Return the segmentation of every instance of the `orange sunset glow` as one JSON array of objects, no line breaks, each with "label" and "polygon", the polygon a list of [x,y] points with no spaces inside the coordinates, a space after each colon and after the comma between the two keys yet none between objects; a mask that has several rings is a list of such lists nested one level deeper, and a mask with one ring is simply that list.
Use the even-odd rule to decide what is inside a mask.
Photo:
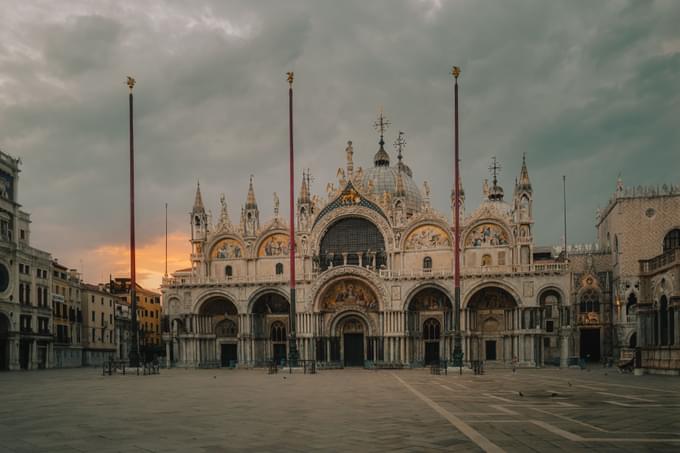
[{"label": "orange sunset glow", "polygon": [[[165,271],[165,237],[161,235],[154,238],[152,242],[137,245],[136,252],[136,264],[137,282],[145,288],[158,291]],[[118,244],[107,244],[97,247],[93,252],[97,263],[90,263],[88,274],[99,276],[103,273],[107,280],[109,272],[114,276],[129,276],[130,266],[130,253],[128,245]],[[190,252],[190,246],[186,234],[175,232],[168,235],[168,274],[178,269],[189,267],[191,263],[188,259]],[[100,262],[107,268],[98,269]]]}]

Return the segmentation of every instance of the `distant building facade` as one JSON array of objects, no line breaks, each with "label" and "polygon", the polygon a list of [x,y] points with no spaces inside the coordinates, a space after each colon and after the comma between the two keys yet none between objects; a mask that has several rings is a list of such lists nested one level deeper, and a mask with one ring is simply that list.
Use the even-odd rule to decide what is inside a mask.
[{"label": "distant building facade", "polygon": [[118,302],[118,297],[107,292],[104,287],[87,284],[82,285],[83,341],[83,365],[92,366],[99,366],[104,362],[114,358],[116,350],[116,333],[114,316]]},{"label": "distant building facade", "polygon": [[55,340],[54,352],[55,356],[54,366],[58,368],[77,367],[82,366],[83,362],[83,315],[81,305],[81,275],[74,269],[69,269],[55,261],[52,268],[54,290],[52,295],[54,320]]},{"label": "distant building facade", "polygon": [[[160,355],[162,351],[161,342],[161,294],[144,288],[138,284],[136,285],[137,315],[138,336],[140,351],[144,357],[150,359],[154,356]],[[131,311],[130,278],[115,278],[108,285],[112,293],[120,297],[121,303],[117,312],[120,316],[121,320],[130,316],[130,324],[131,322]],[[123,342],[126,338],[125,333],[122,329],[119,332],[119,341]],[[129,336],[126,341],[130,341]]]}]

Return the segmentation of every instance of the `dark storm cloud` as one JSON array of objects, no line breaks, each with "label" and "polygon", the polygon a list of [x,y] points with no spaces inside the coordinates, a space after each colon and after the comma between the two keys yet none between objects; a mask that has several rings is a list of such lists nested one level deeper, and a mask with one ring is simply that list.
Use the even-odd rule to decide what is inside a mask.
[{"label": "dark storm cloud", "polygon": [[357,164],[369,167],[378,143],[371,124],[381,104],[394,124],[387,137],[390,144],[400,129],[407,133],[406,159],[419,185],[426,179],[432,184],[434,206],[448,216],[451,181],[451,64],[461,65],[461,115],[464,182],[469,212],[478,204],[490,156],[497,155],[504,167],[501,181],[509,195],[525,152],[535,192],[536,242],[559,243],[561,235],[561,175],[567,174],[571,240],[593,240],[594,210],[609,198],[619,171],[627,184],[676,182],[679,100],[677,92],[680,51],[680,7],[675,2],[411,1],[362,2],[112,2],[27,5],[20,1],[3,10],[0,27],[0,148],[24,159],[19,201],[33,214],[33,242],[76,266],[78,259],[105,273],[107,263],[95,263],[90,250],[105,244],[125,245],[127,238],[127,98],[125,75],[135,75],[138,212],[138,233],[141,243],[150,243],[163,232],[163,205],[169,202],[170,230],[188,234],[187,218],[198,178],[207,204],[217,214],[219,192],[226,192],[233,222],[237,222],[250,174],[255,174],[256,191],[264,219],[271,214],[272,192],[286,193],[287,109],[286,71],[295,70],[297,168],[311,168],[316,180],[313,190],[320,195],[344,160],[345,141],[353,139]]}]

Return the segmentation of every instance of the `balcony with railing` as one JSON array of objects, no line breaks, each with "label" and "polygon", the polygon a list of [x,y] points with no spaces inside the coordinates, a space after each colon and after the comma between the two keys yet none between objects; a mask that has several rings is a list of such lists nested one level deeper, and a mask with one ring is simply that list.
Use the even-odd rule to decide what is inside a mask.
[{"label": "balcony with railing", "polygon": [[[162,286],[168,288],[197,285],[246,284],[285,284],[290,279],[288,275],[281,274],[277,275],[259,275],[209,276],[180,275],[172,277],[163,277]],[[569,263],[546,263],[542,264],[522,265],[487,266],[471,268],[465,266],[461,271],[462,277],[504,276],[520,274],[561,274],[569,271]],[[388,269],[373,269],[369,267],[362,267],[364,270],[378,274],[382,279],[431,279],[452,278],[452,270],[441,270],[426,268],[400,271]],[[324,272],[346,266],[349,270],[358,266],[349,265],[329,267],[326,271],[298,274],[298,281],[312,281]]]},{"label": "balcony with railing", "polygon": [[680,264],[680,248],[674,248],[662,254],[647,260],[640,260],[640,273],[644,275],[653,274],[661,270],[676,264]]}]

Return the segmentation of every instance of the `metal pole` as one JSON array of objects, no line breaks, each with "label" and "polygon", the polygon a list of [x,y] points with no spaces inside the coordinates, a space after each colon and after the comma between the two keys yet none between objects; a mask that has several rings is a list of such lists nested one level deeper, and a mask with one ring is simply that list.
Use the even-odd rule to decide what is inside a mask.
[{"label": "metal pole", "polygon": [[165,276],[166,278],[168,274],[167,267],[167,261],[168,241],[168,213],[167,215],[168,205],[166,201],[165,206]]},{"label": "metal pole", "polygon": [[566,195],[566,175],[563,175],[563,201],[564,233],[564,256],[565,262],[567,259],[567,218]]},{"label": "metal pole", "polygon": [[137,325],[136,275],[135,250],[135,208],[134,185],[134,145],[133,122],[133,95],[132,91],[135,84],[135,79],[128,77],[127,82],[129,89],[129,129],[130,151],[130,244],[130,258],[131,274],[130,283],[131,315],[131,348],[129,360],[131,366],[138,366],[140,353],[139,348]]},{"label": "metal pole", "polygon": [[298,353],[296,339],[296,290],[295,253],[295,217],[294,194],[294,156],[293,133],[293,94],[292,85],[294,76],[293,72],[287,72],[287,78],[289,85],[289,162],[290,166],[289,173],[290,179],[289,184],[290,224],[290,235],[289,239],[290,249],[290,310],[289,321],[290,325],[289,348],[289,367],[297,366],[298,362]]},{"label": "metal pole", "polygon": [[459,153],[459,132],[458,109],[458,78],[460,74],[460,68],[455,66],[451,69],[454,77],[454,170],[455,188],[454,213],[455,217],[454,222],[455,229],[454,240],[454,330],[454,365],[458,365],[462,375],[462,367],[463,357],[461,331],[460,270],[460,184],[459,162],[460,160]]}]

